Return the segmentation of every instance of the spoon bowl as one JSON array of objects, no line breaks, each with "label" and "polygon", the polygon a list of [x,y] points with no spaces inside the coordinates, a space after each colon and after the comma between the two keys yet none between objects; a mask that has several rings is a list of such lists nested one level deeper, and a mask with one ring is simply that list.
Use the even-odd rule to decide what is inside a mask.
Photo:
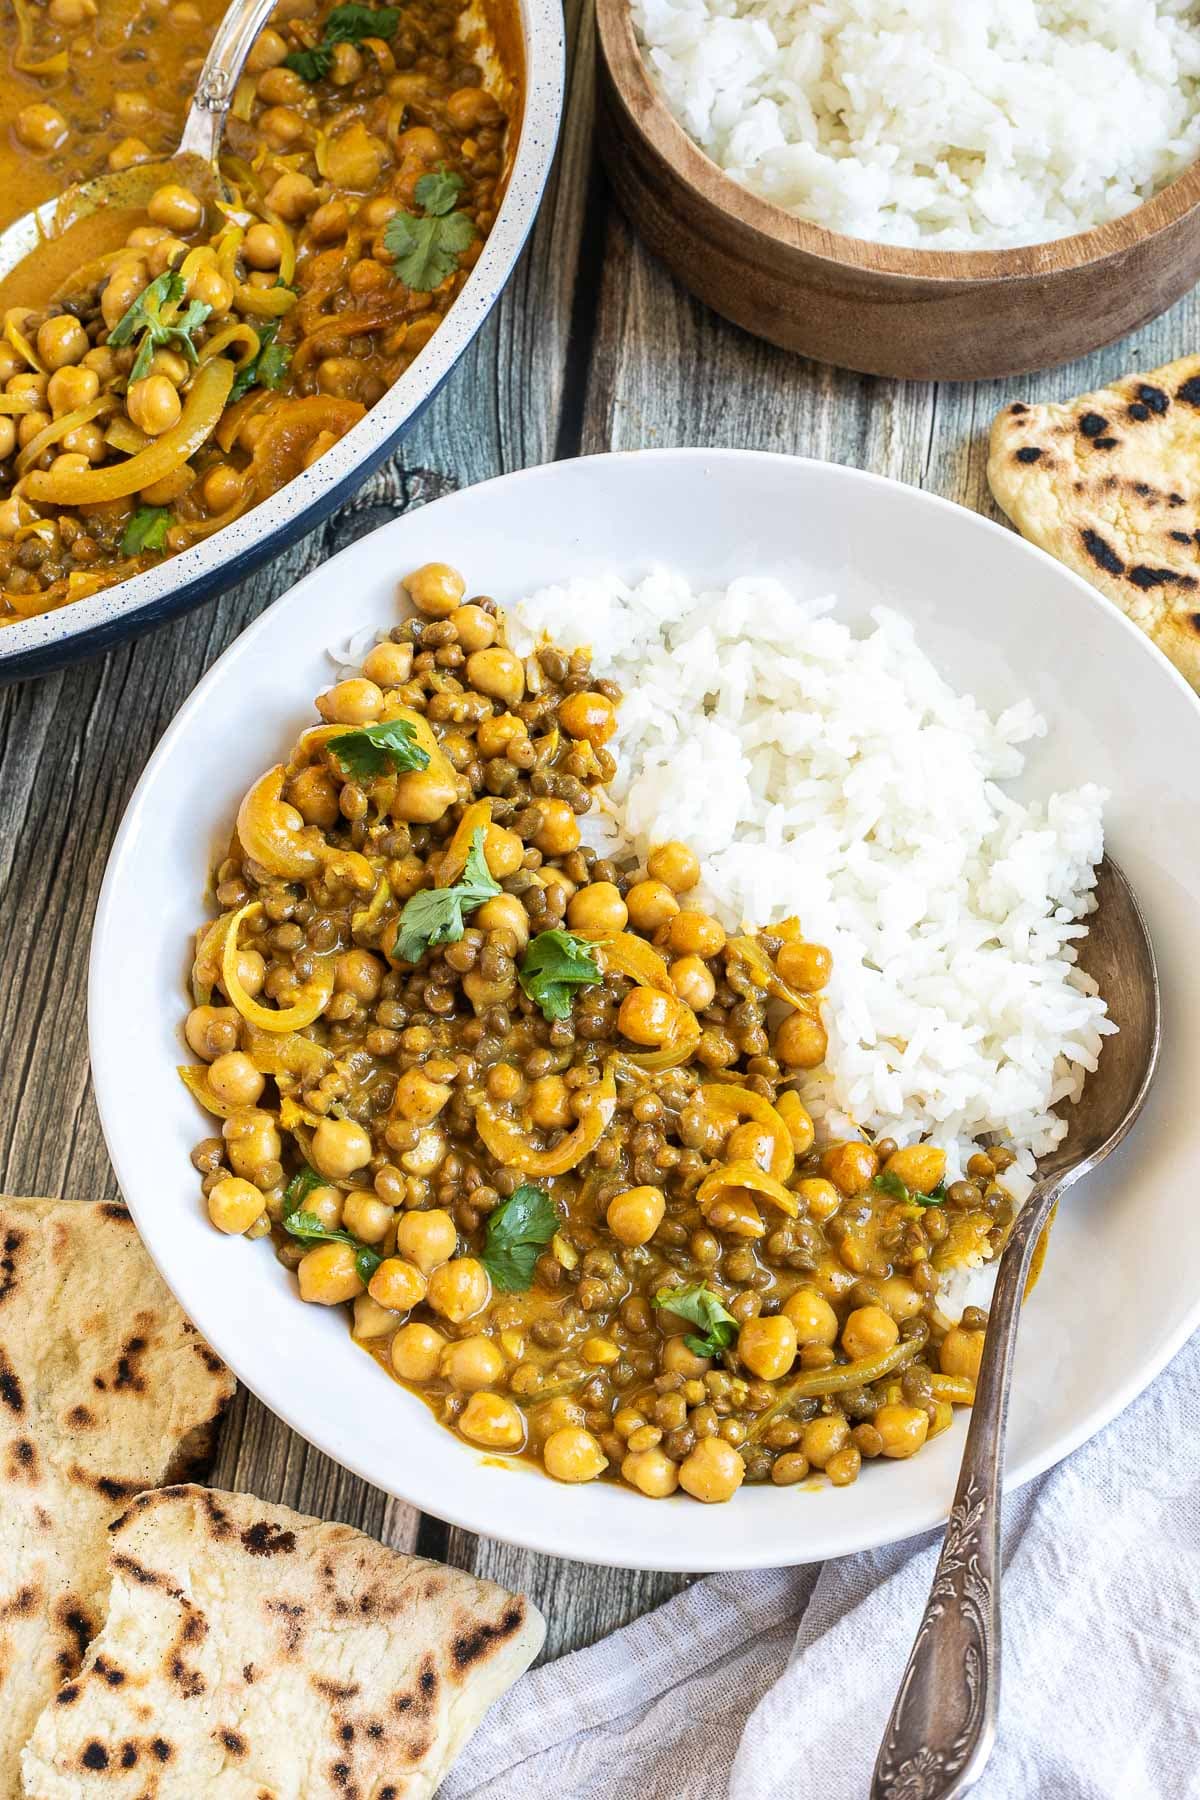
[{"label": "spoon bowl", "polygon": [[1161,1044],[1161,996],[1155,954],[1145,919],[1129,881],[1111,857],[1105,855],[1097,872],[1097,909],[1079,946],[1078,965],[1097,983],[1119,1032],[1109,1040],[1069,1117],[1069,1130],[1060,1146],[1039,1165],[1039,1180],[1018,1215],[1002,1253],[956,1493],[931,1591],[880,1750],[871,1791],[873,1800],[957,1800],[978,1781],[995,1740],[1000,1684],[1000,1511],[1008,1403],[1020,1312],[1035,1251],[1055,1209],[1070,1187],[1099,1165],[1124,1139],[1140,1114],[1156,1072]]}]

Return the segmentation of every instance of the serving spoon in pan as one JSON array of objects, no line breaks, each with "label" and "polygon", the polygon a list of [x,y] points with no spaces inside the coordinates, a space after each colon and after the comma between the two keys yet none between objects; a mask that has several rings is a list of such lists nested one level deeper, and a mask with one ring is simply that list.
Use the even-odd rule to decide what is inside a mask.
[{"label": "serving spoon in pan", "polygon": [[245,60],[277,0],[230,0],[203,64],[175,156],[141,163],[119,173],[109,173],[75,185],[14,221],[0,235],[0,313],[6,305],[41,304],[96,252],[94,241],[97,227],[111,227],[112,249],[124,241],[122,228],[134,223],[157,188],[170,183],[186,186],[208,204],[221,193],[217,159],[225,122]]},{"label": "serving spoon in pan", "polygon": [[1000,1690],[1000,1510],[1008,1402],[1019,1318],[1033,1254],[1054,1209],[1070,1187],[1093,1170],[1122,1142],[1142,1108],[1156,1070],[1161,1040],[1161,997],[1149,930],[1132,889],[1118,865],[1107,855],[1098,867],[1097,909],[1079,946],[1079,965],[1095,979],[1120,1032],[1107,1040],[1098,1064],[1070,1113],[1070,1129],[1063,1143],[1039,1164],[1037,1184],[1019,1212],[1002,1252],[959,1479],[931,1591],[880,1750],[871,1787],[871,1800],[959,1800],[979,1779],[995,1740]]}]

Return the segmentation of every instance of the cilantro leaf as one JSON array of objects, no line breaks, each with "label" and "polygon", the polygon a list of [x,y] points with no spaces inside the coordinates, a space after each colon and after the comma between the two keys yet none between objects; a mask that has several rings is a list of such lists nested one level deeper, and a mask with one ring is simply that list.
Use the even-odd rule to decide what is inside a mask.
[{"label": "cilantro leaf", "polygon": [[375,1250],[344,1230],[326,1228],[315,1214],[304,1210],[304,1202],[311,1193],[325,1184],[322,1177],[308,1165],[304,1165],[290,1181],[284,1191],[282,1222],[285,1230],[300,1242],[309,1245],[325,1242],[345,1243],[354,1247],[356,1266],[361,1280],[367,1285],[383,1259]]},{"label": "cilantro leaf", "polygon": [[530,943],[521,962],[518,977],[522,989],[539,1007],[547,1021],[563,1020],[570,1015],[574,988],[596,984],[602,980],[593,950],[586,940],[558,928],[540,932]]},{"label": "cilantro leaf", "polygon": [[142,506],[135,511],[126,525],[121,544],[122,554],[126,556],[134,556],[144,551],[163,551],[166,546],[166,534],[172,519],[171,510],[165,507]]},{"label": "cilantro leaf", "polygon": [[399,928],[391,955],[394,960],[416,963],[428,948],[461,940],[465,930],[464,916],[503,891],[488,869],[484,852],[484,828],[479,826],[473,834],[462,878],[454,886],[420,890],[407,901],[400,916]]},{"label": "cilantro leaf", "polygon": [[480,1259],[488,1271],[494,1287],[502,1291],[526,1291],[531,1285],[534,1267],[540,1253],[553,1237],[559,1226],[558,1213],[550,1197],[540,1188],[531,1184],[523,1184],[489,1215]]},{"label": "cilantro leaf", "polygon": [[395,273],[413,291],[432,292],[457,270],[459,255],[469,247],[476,235],[476,226],[467,213],[452,210],[463,185],[461,177],[444,169],[421,177],[413,192],[425,216],[402,212],[395,214],[384,229],[384,245],[394,260]]},{"label": "cilantro leaf", "polygon": [[332,50],[335,45],[343,42],[356,44],[367,38],[377,38],[387,41],[395,35],[400,20],[400,9],[393,7],[372,8],[358,4],[345,4],[335,8],[326,21],[321,41],[314,47],[291,52],[284,60],[284,65],[309,81],[321,79],[328,75],[332,62]]},{"label": "cilantro leaf", "polygon": [[304,1200],[317,1188],[324,1185],[323,1178],[306,1163],[291,1179],[285,1189],[282,1202],[282,1209],[285,1220],[293,1213],[302,1208]]},{"label": "cilantro leaf", "polygon": [[460,193],[465,185],[462,177],[443,168],[421,177],[415,185],[414,195],[417,202],[428,215],[443,216],[453,211]]},{"label": "cilantro leaf", "polygon": [[915,1191],[910,1197],[917,1205],[929,1206],[943,1203],[947,1196],[947,1187],[944,1180],[937,1183],[927,1195]]},{"label": "cilantro leaf", "polygon": [[705,1335],[690,1333],[685,1336],[685,1343],[695,1354],[706,1357],[717,1356],[734,1342],[739,1330],[738,1320],[725,1307],[718,1297],[703,1285],[660,1289],[651,1303],[657,1308],[665,1308],[700,1328]]},{"label": "cilantro leaf", "polygon": [[349,730],[329,740],[328,748],[345,773],[364,781],[393,773],[425,770],[429,764],[429,755],[416,741],[414,728],[407,720],[395,719]]},{"label": "cilantro leaf", "polygon": [[291,347],[276,341],[280,326],[279,320],[270,320],[255,325],[260,345],[257,355],[246,365],[238,370],[227,405],[243,397],[254,385],[275,389],[282,386],[286,378],[292,355]]},{"label": "cilantro leaf", "polygon": [[896,1173],[885,1169],[872,1178],[872,1187],[888,1195],[896,1201],[905,1204],[911,1202],[912,1196],[907,1186]]},{"label": "cilantro leaf", "polygon": [[129,374],[130,384],[143,379],[148,373],[156,349],[174,346],[194,365],[199,358],[192,335],[209,318],[212,308],[204,302],[193,300],[177,318],[163,319],[164,308],[177,306],[184,296],[186,286],[178,271],[168,269],[149,283],[109,333],[108,345],[119,348],[129,345],[140,332],[141,337],[135,360]]}]

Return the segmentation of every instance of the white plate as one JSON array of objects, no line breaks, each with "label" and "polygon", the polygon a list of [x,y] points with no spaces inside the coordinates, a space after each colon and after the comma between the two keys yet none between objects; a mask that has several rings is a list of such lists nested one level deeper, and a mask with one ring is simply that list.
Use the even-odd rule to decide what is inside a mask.
[{"label": "white plate", "polygon": [[202,917],[207,870],[247,785],[312,717],[310,697],[331,679],[325,648],[362,626],[396,622],[395,580],[424,560],[448,560],[503,603],[556,578],[613,567],[630,577],[660,559],[707,585],[759,570],[841,598],[852,621],[883,599],[905,612],[948,677],[993,709],[1028,694],[1053,724],[1027,775],[1037,788],[1095,780],[1110,788],[1109,840],[1144,902],[1164,976],[1166,1038],[1160,1073],[1145,1117],[1128,1144],[1066,1206],[1021,1335],[1010,1437],[1010,1481],[1025,1482],[1102,1428],[1152,1379],[1200,1320],[1200,1225],[1193,1202],[1196,1096],[1200,1089],[1200,978],[1195,939],[1200,883],[1194,773],[1200,766],[1200,704],[1162,656],[1091,588],[1005,530],[941,499],[841,467],[746,452],[667,451],[586,458],[503,478],[434,503],[362,539],[304,580],[238,638],[192,695],[158,747],[127,811],[106,875],[93,940],[89,1001],[92,1060],[101,1117],[118,1179],[153,1258],[189,1315],[250,1388],[309,1441],[378,1486],[465,1528],[585,1561],[686,1571],[804,1562],[875,1546],[932,1527],[946,1515],[964,1422],[909,1462],[868,1468],[848,1490],[744,1489],[732,1504],[710,1509],[683,1498],[655,1503],[613,1484],[564,1488],[526,1466],[497,1467],[456,1439],[351,1342],[342,1314],[302,1305],[268,1247],[220,1237],[206,1220],[188,1153],[207,1125],[177,1079],[190,934]]}]

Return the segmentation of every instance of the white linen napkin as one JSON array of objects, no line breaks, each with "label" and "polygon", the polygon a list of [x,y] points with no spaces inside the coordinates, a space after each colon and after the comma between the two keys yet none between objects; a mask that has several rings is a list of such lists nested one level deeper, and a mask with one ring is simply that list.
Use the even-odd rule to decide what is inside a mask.
[{"label": "white linen napkin", "polygon": [[[941,1533],[816,1567],[708,1577],[605,1641],[527,1674],[491,1712],[441,1789],[442,1800],[668,1800],[865,1800],[878,1745],[926,1598]],[[1006,1500],[1004,1516],[1004,1678],[999,1742],[976,1793],[984,1800],[1173,1800],[1200,1795],[1200,1333],[1131,1408],[1073,1457]]]}]

